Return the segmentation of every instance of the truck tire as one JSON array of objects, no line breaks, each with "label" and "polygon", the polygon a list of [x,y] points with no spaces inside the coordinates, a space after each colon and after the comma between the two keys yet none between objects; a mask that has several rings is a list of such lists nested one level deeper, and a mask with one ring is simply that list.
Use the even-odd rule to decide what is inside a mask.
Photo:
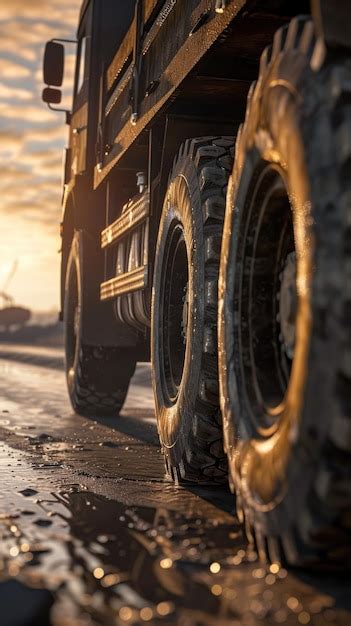
[{"label": "truck tire", "polygon": [[222,427],[218,391],[217,327],[218,275],[227,183],[232,166],[233,138],[223,137],[204,137],[186,141],[176,158],[170,178],[161,217],[157,244],[152,301],[152,336],[151,343],[153,382],[158,429],[168,475],[177,482],[227,483],[227,466],[222,444]]},{"label": "truck tire", "polygon": [[65,354],[65,365],[67,385],[70,399],[74,411],[80,415],[87,416],[115,416],[119,414],[126,397],[130,381],[136,367],[136,360],[132,349],[124,347],[121,348],[85,345],[82,339],[82,323],[83,315],[88,315],[90,311],[84,311],[82,294],[84,289],[83,277],[84,273],[84,261],[80,234],[78,231],[73,239],[67,266],[66,277],[64,310]]},{"label": "truck tire", "polygon": [[307,18],[297,18],[276,33],[272,47],[262,54],[259,79],[249,93],[246,118],[237,138],[233,175],[229,184],[219,285],[219,339],[221,403],[231,482],[236,493],[238,510],[261,555],[270,560],[292,564],[341,568],[349,561],[351,549],[351,329],[350,220],[351,196],[351,64],[341,56],[330,58],[321,41],[315,41],[313,23]]}]

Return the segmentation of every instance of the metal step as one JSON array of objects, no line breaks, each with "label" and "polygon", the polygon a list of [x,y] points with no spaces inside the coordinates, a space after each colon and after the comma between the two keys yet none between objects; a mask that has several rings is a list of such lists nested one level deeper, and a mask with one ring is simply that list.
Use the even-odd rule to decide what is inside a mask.
[{"label": "metal step", "polygon": [[103,249],[115,243],[141,223],[148,218],[149,214],[150,195],[148,191],[147,191],[135,201],[131,201],[130,205],[123,211],[121,216],[110,225],[103,230],[101,234],[101,247]]},{"label": "metal step", "polygon": [[128,272],[119,275],[101,284],[100,289],[100,300],[105,301],[122,295],[127,293],[131,293],[146,288],[148,279],[148,268],[145,264],[145,266],[138,267]]}]

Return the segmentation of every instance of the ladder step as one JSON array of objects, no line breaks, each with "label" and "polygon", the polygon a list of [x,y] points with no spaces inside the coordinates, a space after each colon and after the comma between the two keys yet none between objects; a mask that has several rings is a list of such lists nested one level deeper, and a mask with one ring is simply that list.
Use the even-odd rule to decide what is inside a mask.
[{"label": "ladder step", "polygon": [[101,246],[103,249],[119,240],[122,237],[146,219],[149,215],[150,194],[147,190],[141,197],[131,203],[130,205],[117,220],[103,230],[101,234]]},{"label": "ladder step", "polygon": [[103,301],[111,299],[119,296],[146,288],[148,279],[148,267],[145,265],[136,268],[128,272],[122,274],[107,281],[102,283],[100,287],[100,300]]}]

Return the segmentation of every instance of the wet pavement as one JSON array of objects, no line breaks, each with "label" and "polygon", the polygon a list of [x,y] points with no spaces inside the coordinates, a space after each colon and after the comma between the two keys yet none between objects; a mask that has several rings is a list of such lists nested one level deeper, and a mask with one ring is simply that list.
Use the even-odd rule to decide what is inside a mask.
[{"label": "wet pavement", "polygon": [[187,489],[171,484],[165,479],[153,411],[149,366],[138,366],[123,413],[116,419],[86,419],[73,414],[67,401],[60,350],[0,346],[0,626],[83,626],[133,624],[164,624],[186,626],[248,626],[282,624],[299,624],[348,626],[351,622],[351,586],[347,579],[285,570],[276,564],[267,567],[258,562],[255,553],[247,546],[236,518],[234,498],[225,490],[193,487]]}]

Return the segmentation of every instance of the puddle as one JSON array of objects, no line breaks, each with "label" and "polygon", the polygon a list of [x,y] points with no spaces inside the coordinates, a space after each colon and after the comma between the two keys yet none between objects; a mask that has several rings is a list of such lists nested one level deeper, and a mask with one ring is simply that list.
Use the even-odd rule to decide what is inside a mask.
[{"label": "puddle", "polygon": [[[335,625],[345,626],[349,613],[340,608],[334,595],[306,580],[301,580],[278,567],[267,569],[257,562],[256,554],[245,546],[239,526],[230,515],[222,515],[222,521],[204,515],[200,508],[195,515],[193,510],[187,515],[167,508],[167,504],[152,507],[136,506],[129,507],[117,500],[98,495],[79,485],[72,485],[64,490],[42,490],[27,460],[16,453],[9,454],[21,470],[11,482],[16,484],[16,490],[2,502],[0,510],[1,556],[3,563],[2,579],[17,579],[29,586],[51,590],[55,600],[51,614],[52,626],[83,626],[121,624],[158,623],[185,626],[227,626],[289,624]],[[338,587],[339,595],[346,591],[345,584]],[[324,580],[326,590],[331,582]]]},{"label": "puddle", "polygon": [[[124,624],[139,625],[144,623],[183,626],[272,626],[276,624],[323,626],[345,626],[351,622],[351,603],[348,584],[344,579],[321,577],[287,571],[275,565],[268,568],[259,563],[254,552],[248,549],[233,513],[233,497],[219,489],[177,487],[165,480],[155,425],[147,410],[130,406],[119,419],[94,421],[73,416],[68,408],[62,373],[21,365],[4,374],[1,381],[0,433],[6,443],[0,443],[0,596],[6,582],[20,582],[27,588],[52,591],[54,602],[51,612],[51,626],[112,626]],[[144,369],[139,371],[136,388],[146,387],[148,372]],[[15,601],[21,602],[23,588],[11,586],[19,591]],[[134,396],[131,389],[130,404]]]}]

